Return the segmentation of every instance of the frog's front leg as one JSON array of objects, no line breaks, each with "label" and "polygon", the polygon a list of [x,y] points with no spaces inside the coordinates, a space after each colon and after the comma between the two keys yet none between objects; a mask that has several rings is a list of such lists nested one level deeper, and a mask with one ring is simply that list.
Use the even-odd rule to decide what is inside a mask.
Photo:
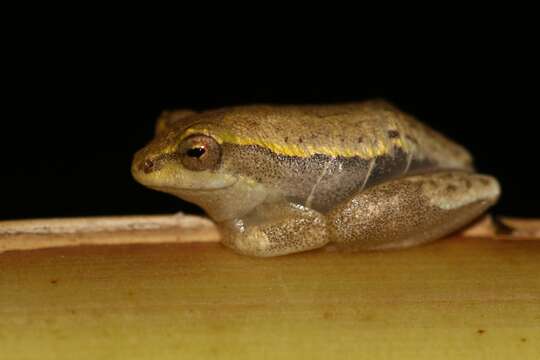
[{"label": "frog's front leg", "polygon": [[222,243],[242,254],[263,257],[270,257],[314,249],[324,246],[329,241],[324,216],[316,211],[306,207],[289,203],[280,202],[260,205],[247,216],[218,223],[219,228],[222,235]]},{"label": "frog's front leg", "polygon": [[360,249],[379,249],[408,247],[440,238],[462,227],[495,203],[500,193],[499,185],[493,177],[459,171],[440,172],[406,177],[386,182],[365,190],[353,196],[327,214],[329,235],[335,244]]}]

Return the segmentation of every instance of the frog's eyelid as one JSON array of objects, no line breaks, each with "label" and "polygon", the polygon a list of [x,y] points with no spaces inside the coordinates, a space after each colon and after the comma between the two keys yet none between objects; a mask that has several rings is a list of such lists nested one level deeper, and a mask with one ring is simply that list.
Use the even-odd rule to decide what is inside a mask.
[{"label": "frog's eyelid", "polygon": [[189,137],[196,135],[200,135],[207,136],[215,138],[215,140],[219,142],[217,138],[212,134],[211,135],[209,131],[206,127],[208,126],[208,124],[204,122],[195,122],[197,123],[192,123],[188,126],[183,129],[182,128],[181,134],[179,140],[180,142]]}]

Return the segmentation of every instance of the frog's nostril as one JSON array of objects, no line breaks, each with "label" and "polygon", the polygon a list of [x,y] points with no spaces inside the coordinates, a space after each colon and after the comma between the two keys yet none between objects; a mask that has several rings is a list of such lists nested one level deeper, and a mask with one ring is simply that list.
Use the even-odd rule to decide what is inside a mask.
[{"label": "frog's nostril", "polygon": [[154,169],[154,161],[147,159],[142,163],[142,168],[143,172],[147,174],[153,171]]}]

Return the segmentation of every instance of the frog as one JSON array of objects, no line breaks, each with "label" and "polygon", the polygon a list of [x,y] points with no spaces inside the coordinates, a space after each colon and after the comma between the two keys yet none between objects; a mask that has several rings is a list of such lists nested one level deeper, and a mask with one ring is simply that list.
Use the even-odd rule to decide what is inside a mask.
[{"label": "frog", "polygon": [[501,191],[496,177],[478,173],[468,150],[382,98],[356,102],[332,104],[254,104],[224,107],[202,111],[186,110],[165,111],[158,118],[153,139],[134,155],[131,170],[136,181],[149,188],[170,194],[201,207],[216,224],[224,245],[243,255],[259,257],[273,257],[321,248],[346,249],[353,251],[399,249],[420,245],[446,236],[470,223],[498,201]]}]

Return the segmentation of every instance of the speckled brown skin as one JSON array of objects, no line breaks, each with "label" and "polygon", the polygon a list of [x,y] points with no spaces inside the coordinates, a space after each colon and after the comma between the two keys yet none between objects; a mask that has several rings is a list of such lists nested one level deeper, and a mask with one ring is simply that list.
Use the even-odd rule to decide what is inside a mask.
[{"label": "speckled brown skin", "polygon": [[[500,190],[495,178],[473,174],[472,159],[465,149],[383,101],[323,106],[249,106],[228,108],[199,113],[185,110],[165,113],[156,125],[156,139],[136,154],[132,168],[133,176],[146,186],[170,193],[199,205],[216,221],[223,235],[223,243],[241,253],[256,256],[275,256],[317,248],[329,243],[359,249],[376,249],[405,247],[433,240],[455,230],[476,217],[497,200]],[[211,158],[220,160],[207,169],[202,166],[193,171],[183,165],[184,140],[192,136],[202,136],[216,142]]]},{"label": "speckled brown skin", "polygon": [[363,249],[382,249],[406,247],[419,244],[439,238],[463,226],[494,203],[499,193],[498,184],[492,177],[459,171],[444,171],[392,180],[376,186],[354,196],[342,203],[327,214],[329,235],[337,245]]}]

